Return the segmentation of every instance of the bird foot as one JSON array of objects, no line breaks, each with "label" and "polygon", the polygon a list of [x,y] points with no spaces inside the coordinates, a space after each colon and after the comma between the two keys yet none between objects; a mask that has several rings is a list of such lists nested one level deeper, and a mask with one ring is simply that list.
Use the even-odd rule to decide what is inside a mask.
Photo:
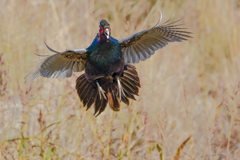
[{"label": "bird foot", "polygon": [[121,102],[121,96],[123,96],[121,95],[126,96],[124,92],[121,84],[120,79],[118,76],[117,79],[118,87],[119,91],[118,89],[119,93],[119,99]]},{"label": "bird foot", "polygon": [[100,98],[101,99],[103,95],[104,100],[105,99],[107,99],[107,98],[105,94],[105,92],[99,84],[97,80],[96,84],[97,83],[98,90]]}]

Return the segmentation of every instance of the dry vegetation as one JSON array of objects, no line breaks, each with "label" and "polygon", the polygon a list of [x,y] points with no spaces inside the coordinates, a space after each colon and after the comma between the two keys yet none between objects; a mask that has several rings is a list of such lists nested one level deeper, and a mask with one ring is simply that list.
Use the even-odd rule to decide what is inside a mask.
[{"label": "dry vegetation", "polygon": [[[83,160],[94,159],[159,159],[169,160],[173,159],[190,160],[196,159],[211,160],[238,160],[240,156],[240,39],[240,0],[164,0],[160,1],[152,0],[107,0],[103,1],[93,0],[86,1],[80,0],[59,1],[55,0],[44,1],[32,0],[1,0],[0,21],[0,147],[0,159],[79,159]],[[67,49],[88,47],[98,31],[99,21],[104,18],[111,22],[112,34],[115,38],[120,39],[138,31],[152,27],[159,18],[159,10],[161,10],[166,20],[176,13],[174,20],[184,16],[183,21],[194,34],[194,38],[187,42],[170,44],[165,48],[158,51],[149,59],[136,65],[141,79],[142,87],[137,101],[131,101],[130,106],[122,105],[120,112],[114,112],[108,108],[97,118],[93,116],[93,108],[86,112],[79,100],[75,88],[75,79],[82,73],[76,73],[73,77],[66,79],[54,79],[40,78],[28,84],[24,84],[24,78],[27,72],[35,65],[32,63],[40,59],[32,53],[51,54],[46,48],[43,42],[47,42],[52,48],[61,51]]]}]

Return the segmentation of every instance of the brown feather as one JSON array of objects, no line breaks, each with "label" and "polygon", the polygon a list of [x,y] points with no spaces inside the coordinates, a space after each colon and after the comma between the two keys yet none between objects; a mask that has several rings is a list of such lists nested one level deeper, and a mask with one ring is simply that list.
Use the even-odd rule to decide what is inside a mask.
[{"label": "brown feather", "polygon": [[87,103],[87,109],[85,110],[87,110],[92,106],[96,99],[97,95],[97,90],[96,89],[94,90],[93,88],[92,92],[93,91],[91,95],[90,94],[90,98],[88,102]]},{"label": "brown feather", "polygon": [[84,96],[85,95],[83,99],[83,103],[84,107],[85,107],[91,97],[92,93],[94,90],[92,89],[92,85],[90,85],[92,84],[88,85],[87,91],[86,89]]},{"label": "brown feather", "polygon": [[105,109],[107,105],[108,100],[104,99],[102,99],[102,102],[98,112],[98,114],[94,114],[96,117],[102,113]]},{"label": "brown feather", "polygon": [[81,92],[80,96],[82,101],[84,101],[85,98],[87,98],[87,94],[88,94],[90,88],[92,87],[90,83],[86,80],[86,81],[85,85],[81,88]]},{"label": "brown feather", "polygon": [[126,85],[126,83],[122,83],[122,86],[126,93],[127,91],[129,94],[138,95],[138,90],[133,90]]},{"label": "brown feather", "polygon": [[138,77],[138,75],[134,75],[126,71],[125,73],[124,71],[124,76],[129,78],[132,79],[133,79],[138,82],[140,81]]},{"label": "brown feather", "polygon": [[94,115],[97,116],[102,112],[105,110],[107,103],[108,100],[103,98],[100,99],[100,96],[98,95],[96,100],[95,103],[95,110]]},{"label": "brown feather", "polygon": [[122,102],[126,104],[127,105],[129,105],[129,101],[128,98],[122,95],[121,98]]},{"label": "brown feather", "polygon": [[120,78],[124,81],[127,81],[131,86],[131,88],[140,88],[140,82],[138,82],[129,78],[125,76],[125,77]]},{"label": "brown feather", "polygon": [[130,82],[126,80],[125,77],[122,77],[121,81],[123,85],[124,84],[128,86],[128,88],[130,88],[132,90],[137,92],[138,94],[138,86],[137,88],[134,84],[128,83]]},{"label": "brown feather", "polygon": [[108,91],[107,95],[109,104],[111,108],[115,111],[119,111],[120,105],[120,103],[116,93],[115,94],[113,88],[111,85],[108,89]]},{"label": "brown feather", "polygon": [[130,99],[136,100],[134,96],[125,90],[124,89],[124,94],[125,94],[127,98],[132,98]]},{"label": "brown feather", "polygon": [[100,95],[98,95],[95,102],[95,107],[94,105],[95,109],[94,115],[96,115],[100,108],[102,101],[103,97],[102,99],[100,99]]},{"label": "brown feather", "polygon": [[80,85],[83,85],[81,84],[85,81],[85,77],[83,73],[81,76],[77,78],[76,83],[76,87],[78,87],[79,89]]},{"label": "brown feather", "polygon": [[89,83],[86,79],[84,75],[81,75],[76,81],[76,87],[79,97],[82,102],[83,98],[83,93],[84,95],[83,88],[84,86]]},{"label": "brown feather", "polygon": [[83,101],[84,95],[85,93],[84,92],[85,88],[82,87],[85,87],[89,82],[88,81],[84,81],[84,83],[82,84],[85,84],[78,88],[78,89],[80,100]]},{"label": "brown feather", "polygon": [[[108,103],[111,109],[115,111],[119,111],[120,109],[119,91],[118,84],[114,76],[102,77],[104,78],[97,79],[99,83],[102,88],[106,93],[107,99],[101,98],[100,100],[100,94],[99,96],[98,88],[93,85],[97,82],[93,81],[94,82],[89,82],[86,78],[84,74],[77,78],[76,82],[76,86],[77,92],[81,101],[83,102],[83,107],[87,106],[86,110],[87,110],[94,104],[95,111],[93,115],[97,116],[102,113],[105,109]],[[140,86],[140,81],[135,67],[130,65],[125,65],[124,70],[124,71],[121,78],[120,76],[120,82],[122,86],[124,94],[121,95],[121,101],[126,104],[129,105],[129,98],[135,100],[136,100],[134,96],[134,95],[138,95],[139,90]]]}]

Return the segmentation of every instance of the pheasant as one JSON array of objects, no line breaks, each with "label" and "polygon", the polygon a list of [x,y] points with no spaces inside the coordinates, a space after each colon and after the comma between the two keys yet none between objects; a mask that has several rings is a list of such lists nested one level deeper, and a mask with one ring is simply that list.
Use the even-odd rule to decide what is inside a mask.
[{"label": "pheasant", "polygon": [[172,18],[161,25],[158,24],[151,28],[134,34],[119,40],[116,39],[111,36],[111,31],[110,24],[104,19],[100,21],[99,32],[89,47],[85,49],[72,49],[61,52],[56,51],[52,49],[45,43],[46,47],[55,54],[46,57],[35,70],[26,76],[26,81],[29,82],[40,76],[50,78],[60,78],[71,77],[73,72],[80,72],[85,70],[85,73],[79,76],[76,81],[76,89],[79,97],[84,106],[87,110],[94,105],[95,110],[94,115],[97,116],[103,112],[108,104],[115,111],[119,111],[120,107],[120,101],[128,105],[129,105],[129,99],[136,100],[134,96],[138,96],[140,85],[140,81],[136,69],[132,64],[145,60],[155,53],[155,51],[164,47],[170,42],[178,41],[179,42],[186,40],[191,37],[191,32],[186,31],[185,28],[178,27],[184,25],[176,23],[182,19],[171,22]]}]

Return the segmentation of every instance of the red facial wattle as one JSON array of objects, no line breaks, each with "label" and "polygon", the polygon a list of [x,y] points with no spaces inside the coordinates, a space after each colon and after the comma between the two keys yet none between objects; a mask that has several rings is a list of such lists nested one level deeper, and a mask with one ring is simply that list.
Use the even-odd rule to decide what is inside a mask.
[{"label": "red facial wattle", "polygon": [[103,27],[105,26],[98,26],[100,27],[99,32],[100,34],[104,34],[104,32],[107,28],[111,34],[111,30],[110,27],[106,28]]}]

